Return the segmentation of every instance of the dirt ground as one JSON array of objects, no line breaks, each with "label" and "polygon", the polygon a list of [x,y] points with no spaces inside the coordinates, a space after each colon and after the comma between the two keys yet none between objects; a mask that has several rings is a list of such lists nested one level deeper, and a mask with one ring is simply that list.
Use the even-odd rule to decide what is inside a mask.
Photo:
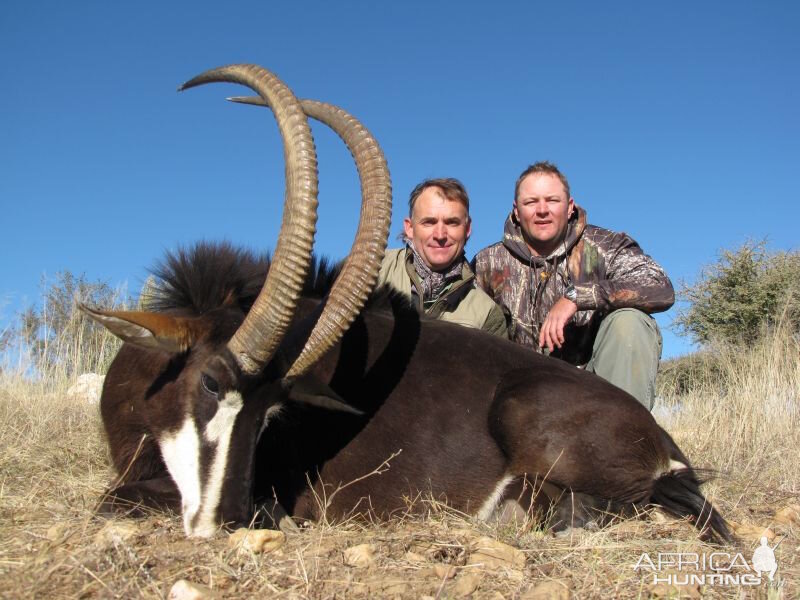
[{"label": "dirt ground", "polygon": [[[797,529],[772,523],[772,528],[782,541],[776,553],[779,566],[777,585],[764,583],[754,587],[697,585],[677,586],[654,585],[654,570],[633,568],[645,552],[655,562],[659,552],[741,553],[749,563],[757,542],[744,540],[735,547],[717,548],[702,543],[688,524],[657,516],[621,522],[599,531],[579,531],[561,538],[535,530],[498,529],[462,518],[435,504],[427,516],[401,519],[385,524],[346,523],[335,526],[310,524],[297,535],[276,535],[277,550],[260,551],[257,543],[248,543],[221,532],[212,540],[186,540],[179,518],[157,514],[141,520],[94,518],[86,507],[52,499],[39,503],[33,497],[27,509],[2,509],[3,538],[0,565],[0,595],[10,598],[139,597],[166,597],[179,579],[200,585],[216,598],[264,597],[311,598],[380,597],[573,598],[724,597],[797,597],[800,571]],[[771,517],[755,507],[743,507],[753,521],[767,525]]]}]

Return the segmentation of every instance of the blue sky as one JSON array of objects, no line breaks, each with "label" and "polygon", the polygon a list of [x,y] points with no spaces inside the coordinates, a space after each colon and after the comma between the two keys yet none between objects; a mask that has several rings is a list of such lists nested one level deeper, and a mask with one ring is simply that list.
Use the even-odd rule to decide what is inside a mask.
[{"label": "blue sky", "polygon": [[[138,291],[149,267],[168,249],[200,239],[226,239],[258,250],[274,246],[283,196],[283,163],[278,131],[269,111],[225,103],[224,97],[248,92],[232,84],[208,86],[178,94],[177,85],[208,68],[236,62],[255,62],[277,73],[300,96],[336,103],[360,118],[380,140],[392,173],[395,198],[392,241],[400,231],[410,189],[424,177],[455,176],[465,182],[472,200],[473,235],[466,249],[469,256],[500,238],[518,173],[534,160],[551,159],[568,175],[576,201],[588,211],[590,223],[628,232],[665,268],[676,284],[691,279],[723,249],[766,237],[773,249],[798,248],[800,128],[800,6],[795,2],[564,2],[560,3],[382,2],[227,3],[183,2],[8,2],[0,4],[0,215],[0,329],[27,303],[37,301],[41,277],[66,269]],[[335,136],[318,124],[312,124],[320,165],[320,212],[316,250],[339,259],[350,247],[358,212],[357,175],[347,152]],[[690,343],[665,330],[665,357],[690,351]],[[671,322],[675,309],[658,318],[663,328]]]}]

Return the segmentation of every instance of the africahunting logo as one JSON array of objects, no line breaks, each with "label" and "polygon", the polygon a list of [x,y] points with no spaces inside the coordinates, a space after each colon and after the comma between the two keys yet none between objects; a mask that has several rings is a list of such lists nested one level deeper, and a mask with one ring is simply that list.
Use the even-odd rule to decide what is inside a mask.
[{"label": "africahunting logo", "polygon": [[765,582],[775,586],[774,579],[778,567],[774,551],[777,546],[769,547],[766,537],[762,537],[749,563],[741,553],[717,552],[708,553],[682,552],[660,552],[651,557],[650,553],[643,553],[633,567],[636,572],[652,573],[652,583],[676,586],[697,585],[722,586],[758,586]]}]

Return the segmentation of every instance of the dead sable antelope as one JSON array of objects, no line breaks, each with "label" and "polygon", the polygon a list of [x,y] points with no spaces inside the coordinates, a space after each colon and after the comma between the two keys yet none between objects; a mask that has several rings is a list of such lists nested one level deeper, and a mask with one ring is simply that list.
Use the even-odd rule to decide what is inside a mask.
[{"label": "dead sable antelope", "polygon": [[[158,272],[161,278],[151,312],[85,310],[125,342],[107,374],[101,402],[102,416],[118,480],[107,493],[104,508],[125,510],[137,504],[181,510],[187,536],[210,536],[220,524],[250,524],[257,502],[269,502],[302,519],[366,513],[382,518],[407,509],[407,498],[429,493],[462,511],[488,519],[510,503],[527,510],[552,508],[558,528],[656,503],[677,517],[689,517],[708,538],[730,539],[725,521],[702,496],[697,475],[671,438],[634,398],[596,376],[476,330],[420,317],[405,301],[392,296],[365,309],[385,247],[391,212],[391,185],[385,161],[376,140],[355,119],[331,105],[297,100],[274,75],[254,65],[235,65],[206,72],[183,85],[183,89],[214,81],[237,82],[251,87],[274,112],[283,137],[287,167],[287,191],[282,230],[271,262],[227,246],[201,245],[168,257]],[[316,213],[316,158],[306,113],[332,127],[352,150],[362,182],[362,212],[355,243],[333,286],[331,269],[310,269]]]}]

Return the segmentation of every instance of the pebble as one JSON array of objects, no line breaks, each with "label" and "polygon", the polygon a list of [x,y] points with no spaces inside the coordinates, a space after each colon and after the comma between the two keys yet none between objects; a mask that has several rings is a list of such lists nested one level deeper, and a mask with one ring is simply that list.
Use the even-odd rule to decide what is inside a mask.
[{"label": "pebble", "polygon": [[256,553],[268,553],[278,549],[286,542],[286,536],[283,532],[274,530],[264,529],[251,530],[246,528],[240,528],[230,535],[228,542],[229,547],[251,552]]},{"label": "pebble", "polygon": [[481,564],[484,568],[491,569],[513,568],[522,569],[525,565],[525,554],[520,550],[504,543],[488,537],[480,537],[471,544],[472,552],[469,557],[468,564]]},{"label": "pebble", "polygon": [[190,582],[184,579],[180,579],[172,587],[168,595],[168,600],[205,600],[215,597],[212,591],[204,586]]},{"label": "pebble", "polygon": [[344,563],[349,566],[362,568],[371,566],[375,561],[375,553],[376,549],[374,545],[370,544],[360,544],[346,549],[344,552]]}]

